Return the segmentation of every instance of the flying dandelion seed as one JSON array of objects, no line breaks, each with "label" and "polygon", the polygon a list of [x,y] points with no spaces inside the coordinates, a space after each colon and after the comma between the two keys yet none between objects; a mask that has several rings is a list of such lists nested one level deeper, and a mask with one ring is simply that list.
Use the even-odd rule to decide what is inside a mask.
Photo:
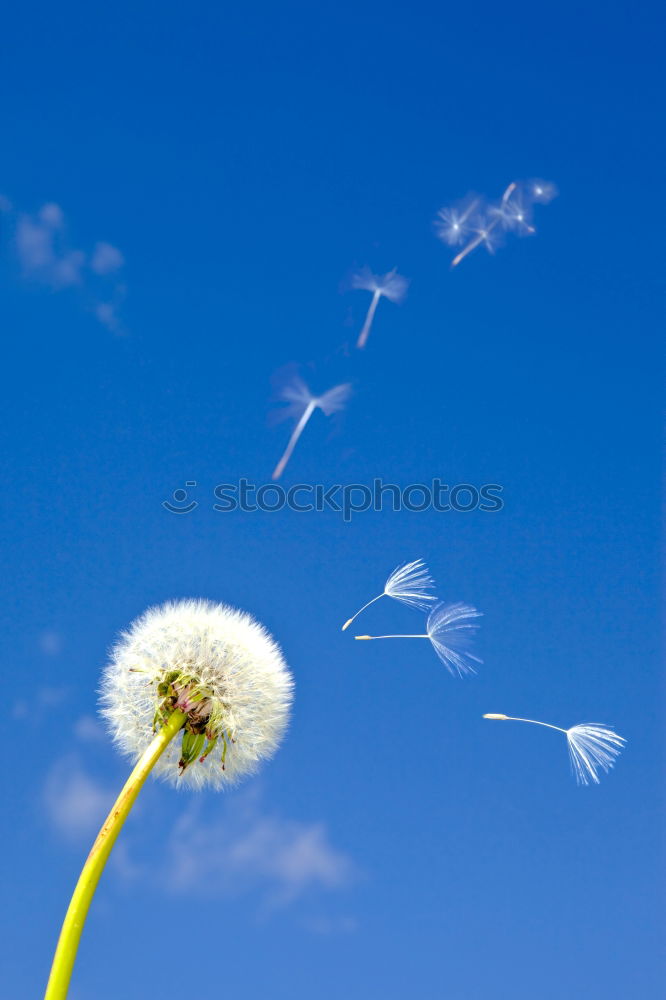
[{"label": "flying dandelion seed", "polygon": [[381,636],[357,635],[354,639],[365,640],[403,638],[424,638],[430,641],[439,658],[451,674],[461,676],[475,672],[474,663],[481,664],[481,660],[470,652],[471,644],[478,626],[473,620],[483,614],[471,606],[461,603],[455,604],[440,604],[432,610],[427,620],[426,633],[409,635],[385,635]]},{"label": "flying dandelion seed", "polygon": [[499,226],[518,235],[531,235],[537,232],[531,223],[532,213],[531,207],[522,194],[518,194],[509,198],[498,206],[491,208],[491,214],[498,217]]},{"label": "flying dandelion seed", "polygon": [[482,716],[487,719],[503,721],[519,721],[542,726],[566,734],[572,770],[579,785],[587,785],[591,782],[599,784],[598,770],[603,769],[606,773],[612,768],[626,741],[612,730],[600,724],[580,724],[567,729],[535,720],[490,713]]},{"label": "flying dandelion seed", "polygon": [[373,293],[371,302],[361,331],[357,343],[357,348],[363,348],[367,341],[379,301],[382,296],[397,304],[403,301],[406,295],[409,284],[409,280],[398,274],[396,268],[382,276],[373,274],[368,268],[363,268],[351,277],[351,288],[369,291]]},{"label": "flying dandelion seed", "polygon": [[558,189],[554,183],[538,179],[534,179],[528,183],[527,189],[529,198],[533,201],[538,203],[547,204],[555,198],[558,194]]},{"label": "flying dandelion seed", "polygon": [[532,223],[533,205],[538,202],[546,204],[556,196],[557,190],[554,184],[539,180],[533,180],[525,184],[514,181],[508,185],[498,203],[489,205],[480,198],[475,199],[465,212],[455,208],[442,208],[435,223],[437,234],[442,241],[452,246],[460,245],[468,237],[468,241],[454,258],[451,266],[456,267],[477,248],[483,245],[491,254],[500,245],[502,234],[508,232],[521,236],[532,235],[536,231]]},{"label": "flying dandelion seed", "polygon": [[335,386],[319,397],[313,396],[306,384],[297,376],[292,376],[280,389],[278,399],[288,404],[283,411],[282,416],[293,417],[297,422],[284,452],[273,472],[272,479],[276,480],[280,478],[306,425],[318,407],[327,417],[343,409],[347,402],[351,391],[351,385],[346,383]]},{"label": "flying dandelion seed", "polygon": [[342,626],[342,631],[346,630],[359,614],[373,603],[385,596],[390,597],[408,605],[425,611],[436,598],[426,592],[435,585],[423,560],[419,559],[399,566],[390,575],[382,592],[364,605]]},{"label": "flying dandelion seed", "polygon": [[505,190],[499,204],[493,215],[479,215],[470,228],[475,234],[472,239],[452,261],[452,267],[456,267],[463,259],[479,246],[483,244],[489,252],[493,253],[499,243],[499,235],[496,231],[500,224],[501,214],[505,209],[508,202],[516,187],[516,183],[512,182]]},{"label": "flying dandelion seed", "polygon": [[471,229],[470,218],[478,207],[480,202],[477,197],[467,203],[457,207],[444,207],[439,211],[435,224],[436,233],[441,240],[451,246],[456,246],[462,243]]}]

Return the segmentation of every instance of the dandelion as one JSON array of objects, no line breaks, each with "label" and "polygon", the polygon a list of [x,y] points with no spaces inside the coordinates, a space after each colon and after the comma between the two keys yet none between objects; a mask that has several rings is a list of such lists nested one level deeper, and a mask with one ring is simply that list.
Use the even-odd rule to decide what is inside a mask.
[{"label": "dandelion", "polygon": [[436,598],[426,592],[435,585],[423,560],[419,559],[399,566],[391,573],[382,592],[364,605],[341,627],[345,631],[360,613],[376,601],[387,596],[424,611]]},{"label": "dandelion", "polygon": [[367,341],[378,304],[382,295],[397,304],[403,301],[406,295],[409,283],[408,279],[398,274],[395,268],[383,276],[375,275],[367,268],[363,268],[352,276],[351,282],[352,288],[371,291],[373,295],[356,347],[363,348]]},{"label": "dandelion", "polygon": [[427,620],[426,633],[407,635],[384,635],[380,636],[360,635],[354,637],[358,640],[366,640],[400,638],[422,638],[430,641],[439,658],[451,674],[460,676],[475,672],[474,664],[483,662],[470,652],[471,643],[478,626],[473,620],[483,614],[471,606],[461,603],[455,604],[440,604],[432,610]]},{"label": "dandelion", "polygon": [[288,405],[283,412],[283,416],[292,416],[297,422],[284,452],[273,472],[272,479],[276,480],[280,478],[292,454],[298,440],[317,407],[327,416],[343,409],[351,392],[351,385],[346,383],[335,386],[319,397],[313,396],[306,384],[297,376],[292,376],[280,391],[279,398]]},{"label": "dandelion", "polygon": [[99,879],[122,826],[150,772],[181,788],[224,787],[255,771],[261,761],[273,755],[286,730],[292,697],[292,678],[277,644],[251,616],[221,604],[186,599],[149,610],[124,633],[114,648],[102,678],[102,712],[116,744],[136,765],[101,829],[83,869],[69,907],[58,943],[45,1000],[65,1000],[82,928]]},{"label": "dandelion", "polygon": [[613,766],[616,759],[627,740],[605,726],[593,723],[581,724],[566,729],[539,721],[491,713],[482,716],[487,719],[505,721],[520,721],[542,726],[561,732],[566,735],[572,770],[579,785],[587,785],[591,782],[599,783],[598,771],[602,769],[607,773]]}]

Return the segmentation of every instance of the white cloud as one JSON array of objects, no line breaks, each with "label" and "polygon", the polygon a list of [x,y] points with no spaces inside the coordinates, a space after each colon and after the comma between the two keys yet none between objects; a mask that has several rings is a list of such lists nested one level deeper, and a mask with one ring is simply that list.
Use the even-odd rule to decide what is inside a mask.
[{"label": "white cloud", "polygon": [[55,762],[47,776],[43,792],[43,802],[47,817],[56,831],[67,838],[74,840],[93,833],[98,829],[114,801],[114,792],[106,788],[84,771],[77,756],[69,755]]},{"label": "white cloud", "polygon": [[54,687],[42,686],[31,693],[28,697],[24,697],[15,702],[12,708],[13,718],[20,719],[30,718],[33,725],[40,721],[54,708],[62,703],[67,695],[67,689],[63,687]]},{"label": "white cloud", "polygon": [[90,267],[97,275],[106,275],[114,272],[120,269],[124,264],[124,258],[121,252],[117,248],[110,244],[105,242],[98,242],[95,247],[91,260]]},{"label": "white cloud", "polygon": [[47,655],[54,656],[61,652],[63,641],[61,634],[52,630],[42,632],[39,638],[39,643],[41,651]]},{"label": "white cloud", "polygon": [[36,213],[26,213],[14,209],[9,200],[0,194],[0,211],[7,214],[13,233],[13,248],[23,277],[37,285],[42,285],[56,291],[76,287],[88,310],[105,326],[114,332],[121,332],[121,323],[117,312],[125,293],[125,286],[118,281],[118,275],[124,264],[124,258],[120,250],[108,242],[98,241],[90,253],[71,247],[68,240],[66,220],[62,208],[54,203],[45,203]]},{"label": "white cloud", "polygon": [[86,261],[85,254],[81,251],[68,249],[64,244],[64,219],[62,211],[57,204],[46,204],[35,215],[19,214],[16,223],[15,243],[20,265],[25,276],[39,281],[58,289],[82,283],[82,271]]},{"label": "white cloud", "polygon": [[178,819],[167,836],[163,855],[150,866],[125,858],[134,874],[142,866],[144,878],[171,894],[205,898],[235,897],[258,894],[263,906],[270,909],[287,905],[316,890],[341,890],[358,879],[358,871],[349,856],[331,844],[325,823],[297,821],[263,813],[252,792],[235,796],[212,819],[199,803],[194,803]]},{"label": "white cloud", "polygon": [[104,730],[98,721],[92,716],[86,715],[79,718],[74,726],[74,734],[80,741],[89,743],[100,742],[105,742],[106,738]]},{"label": "white cloud", "polygon": [[103,325],[113,332],[119,332],[121,329],[121,324],[118,317],[117,308],[114,304],[106,302],[97,304],[94,311],[97,318]]}]

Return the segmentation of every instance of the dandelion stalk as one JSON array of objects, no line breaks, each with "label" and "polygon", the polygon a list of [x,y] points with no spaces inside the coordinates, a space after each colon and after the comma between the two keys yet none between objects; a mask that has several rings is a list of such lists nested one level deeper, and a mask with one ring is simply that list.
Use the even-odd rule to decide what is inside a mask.
[{"label": "dandelion stalk", "polygon": [[89,908],[100,878],[115,842],[140,791],[152,769],[171,741],[182,728],[187,719],[187,713],[176,709],[157,733],[138,761],[105,821],[95,841],[83,868],[66,914],[57,946],[45,995],[45,1000],[64,1000],[67,994],[80,939]]}]

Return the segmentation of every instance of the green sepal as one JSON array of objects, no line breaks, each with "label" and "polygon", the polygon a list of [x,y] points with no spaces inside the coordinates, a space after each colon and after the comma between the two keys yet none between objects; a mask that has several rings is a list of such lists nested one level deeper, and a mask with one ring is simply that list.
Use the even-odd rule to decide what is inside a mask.
[{"label": "green sepal", "polygon": [[204,746],[206,739],[204,734],[195,734],[191,733],[186,730],[183,735],[179,765],[183,770],[198,758]]},{"label": "green sepal", "polygon": [[208,738],[203,753],[199,759],[199,762],[203,762],[207,757],[213,750],[218,742],[218,738]]}]

